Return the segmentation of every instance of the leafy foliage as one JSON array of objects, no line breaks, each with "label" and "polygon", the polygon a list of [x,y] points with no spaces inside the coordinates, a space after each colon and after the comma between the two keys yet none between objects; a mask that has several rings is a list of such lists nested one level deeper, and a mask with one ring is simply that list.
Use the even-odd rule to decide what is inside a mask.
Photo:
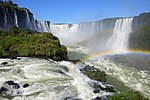
[{"label": "leafy foliage", "polygon": [[108,100],[148,100],[148,99],[142,96],[139,92],[131,90],[126,90],[128,91],[119,92],[121,93],[116,93],[110,96]]},{"label": "leafy foliage", "polygon": [[18,29],[17,27],[13,27],[9,32],[0,31],[0,57],[9,57],[17,54],[17,55],[21,56],[38,57],[48,57],[52,59],[57,61],[66,60],[68,59],[67,54],[67,50],[65,46],[61,45],[60,46],[60,42],[58,38],[54,36],[50,33],[48,33],[32,32],[26,29]]},{"label": "leafy foliage", "polygon": [[23,8],[19,8],[17,4],[13,3],[12,0],[4,0],[6,1],[0,0],[0,6],[3,7],[10,7],[11,9],[15,9],[14,8],[19,10],[23,10]]}]

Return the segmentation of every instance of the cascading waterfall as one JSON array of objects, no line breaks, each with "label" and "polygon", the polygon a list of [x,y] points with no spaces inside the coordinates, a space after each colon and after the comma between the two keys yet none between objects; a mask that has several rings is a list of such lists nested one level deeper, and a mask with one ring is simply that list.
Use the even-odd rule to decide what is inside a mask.
[{"label": "cascading waterfall", "polygon": [[50,27],[47,21],[40,21],[36,20],[36,24],[37,26],[36,30],[40,32],[50,32]]},{"label": "cascading waterfall", "polygon": [[28,11],[29,10],[25,9],[26,15],[26,19],[27,27],[32,30],[32,26],[29,14],[28,15]]},{"label": "cascading waterfall", "polygon": [[[4,14],[5,26],[6,28],[7,24],[7,16],[5,10],[3,9]],[[7,12],[7,9],[6,10]]]},{"label": "cascading waterfall", "polygon": [[110,48],[108,49],[115,50],[127,50],[128,48],[128,42],[129,34],[131,33],[132,29],[132,22],[133,18],[125,18],[121,19],[118,19],[115,24],[113,34],[107,42],[107,46],[108,44]]},{"label": "cascading waterfall", "polygon": [[15,8],[14,10],[15,22],[16,27],[18,27],[18,20]]}]

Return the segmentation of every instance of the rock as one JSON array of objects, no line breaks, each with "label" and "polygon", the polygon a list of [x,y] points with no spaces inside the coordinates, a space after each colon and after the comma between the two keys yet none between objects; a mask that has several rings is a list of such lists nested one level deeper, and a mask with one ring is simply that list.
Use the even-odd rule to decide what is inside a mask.
[{"label": "rock", "polygon": [[14,81],[6,81],[5,83],[9,85],[12,85],[14,89],[19,89],[20,87],[18,83],[14,83]]},{"label": "rock", "polygon": [[103,96],[101,97],[97,97],[91,100],[108,100],[108,97],[107,96]]},{"label": "rock", "polygon": [[90,79],[102,82],[105,82],[106,80],[106,76],[105,78],[106,74],[104,71],[101,71],[93,66],[86,65],[84,68],[80,69],[80,71],[90,78]]},{"label": "rock", "polygon": [[7,62],[2,62],[1,65],[5,65],[9,63]]},{"label": "rock", "polygon": [[82,100],[82,99],[74,97],[68,97],[64,98],[64,100]]},{"label": "rock", "polygon": [[3,87],[1,87],[0,90],[0,94],[6,91],[7,91],[7,89]]},{"label": "rock", "polygon": [[75,64],[79,63],[80,62],[82,61],[79,59],[75,59],[77,60],[68,60],[71,62]]},{"label": "rock", "polygon": [[103,89],[107,92],[118,92],[113,88],[115,87],[109,86],[105,86],[107,87]]},{"label": "rock", "polygon": [[14,81],[7,81],[4,83],[7,83],[9,85],[14,85]]},{"label": "rock", "polygon": [[66,75],[65,73],[58,69],[58,70],[53,71],[55,72]]},{"label": "rock", "polygon": [[21,58],[17,58],[17,60],[21,60]]},{"label": "rock", "polygon": [[22,86],[24,88],[29,87],[29,84],[27,83]]},{"label": "rock", "polygon": [[18,83],[14,83],[13,88],[15,89],[19,89],[20,87]]},{"label": "rock", "polygon": [[99,71],[99,69],[98,69],[93,66],[86,65],[84,68],[85,71],[93,71],[91,72]]},{"label": "rock", "polygon": [[95,98],[91,100],[101,100],[101,98],[99,97],[97,97]]},{"label": "rock", "polygon": [[[99,93],[97,89],[108,92],[117,92],[117,91],[113,86],[103,83],[104,84],[100,84],[100,82],[93,82],[88,84],[93,87],[95,90],[92,92],[97,93],[98,92],[99,94],[100,90]],[[102,86],[103,85],[105,86]]]},{"label": "rock", "polygon": [[13,55],[15,56],[11,56],[10,59],[17,59],[17,56],[19,55]]},{"label": "rock", "polygon": [[101,91],[99,90],[101,89],[97,88],[92,92],[95,93],[99,93]]}]

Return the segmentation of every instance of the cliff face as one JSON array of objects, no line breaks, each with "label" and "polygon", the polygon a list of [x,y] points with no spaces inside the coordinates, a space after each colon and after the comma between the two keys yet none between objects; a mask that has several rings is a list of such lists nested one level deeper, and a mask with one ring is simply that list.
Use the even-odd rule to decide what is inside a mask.
[{"label": "cliff face", "polygon": [[133,32],[136,28],[140,27],[145,26],[150,26],[150,13],[143,13],[138,16],[136,16],[133,18],[133,22],[132,26]]},{"label": "cliff face", "polygon": [[136,16],[133,18],[132,27],[132,33],[130,34],[129,41],[129,48],[132,49],[139,49],[150,50],[150,44],[149,46],[150,42],[150,13],[143,13],[138,16]]},{"label": "cliff face", "polygon": [[50,22],[48,21],[38,21],[34,19],[33,15],[28,9],[24,8],[20,8],[8,6],[0,6],[0,29],[5,30],[7,30],[14,26],[16,26],[20,28],[26,28],[32,30],[40,31],[41,32],[46,31],[44,32],[49,32],[50,30]]}]

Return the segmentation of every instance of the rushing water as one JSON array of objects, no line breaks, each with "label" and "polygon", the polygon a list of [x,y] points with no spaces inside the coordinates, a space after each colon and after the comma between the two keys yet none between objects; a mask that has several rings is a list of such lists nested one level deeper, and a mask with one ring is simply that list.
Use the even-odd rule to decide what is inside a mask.
[{"label": "rushing water", "polygon": [[[0,65],[0,86],[3,86],[3,83],[9,80],[13,80],[13,81],[18,83],[21,87],[22,88],[16,89],[18,90],[11,91],[8,93],[11,98],[12,96],[12,100],[62,100],[69,100],[75,98],[86,100],[90,100],[95,97],[100,96],[110,95],[110,93],[109,92],[101,91],[100,93],[94,94],[93,91],[95,89],[88,84],[93,81],[80,72],[79,67],[82,65],[75,65],[69,62],[64,61],[60,62],[55,62],[51,60],[50,61],[42,59],[30,58],[21,58],[21,60],[20,60],[0,59],[0,63],[4,62],[8,62],[8,64],[6,65]],[[22,87],[24,83],[28,83],[30,86],[26,88]],[[0,97],[0,99],[6,100],[8,99],[4,97]]]},{"label": "rushing water", "polygon": [[[149,69],[150,61],[150,55],[141,54],[135,53],[128,53],[129,52],[122,54],[123,53],[115,54],[105,55],[101,56],[97,55],[91,58],[91,57],[87,59],[82,60],[87,64],[93,66],[94,66],[99,69],[106,72],[106,74],[111,76],[111,77],[115,78],[120,81],[124,83],[124,85],[134,90],[140,91],[143,94],[149,98],[150,98],[150,67]],[[78,53],[80,49],[80,52],[87,54],[87,51],[83,51],[86,50],[82,48],[73,49],[76,50],[74,51]],[[117,84],[120,85],[118,84],[120,83],[115,83],[117,87]],[[72,50],[70,49],[69,49],[70,51]]]},{"label": "rushing water", "polygon": [[31,29],[32,31],[32,26],[29,14],[27,9],[25,9],[26,15],[26,21],[28,29]]},{"label": "rushing water", "polygon": [[16,12],[16,10],[14,10],[15,22],[17,28],[18,26],[18,20]]},{"label": "rushing water", "polygon": [[112,48],[109,49],[114,50],[127,50],[128,48],[128,39],[129,35],[132,31],[132,22],[133,18],[125,18],[123,19],[119,19],[116,21],[114,29],[113,34],[109,40],[108,39],[107,45]]}]

